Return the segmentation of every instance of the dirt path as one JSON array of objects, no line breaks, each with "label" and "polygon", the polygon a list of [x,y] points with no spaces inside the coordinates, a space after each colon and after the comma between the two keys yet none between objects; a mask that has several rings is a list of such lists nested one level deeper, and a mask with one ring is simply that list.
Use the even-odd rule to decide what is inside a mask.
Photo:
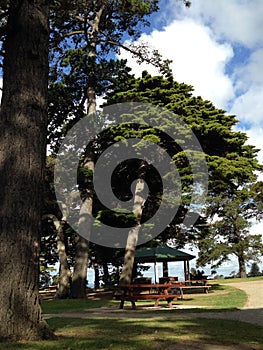
[{"label": "dirt path", "polygon": [[261,281],[243,282],[237,282],[229,284],[227,285],[230,285],[245,291],[248,296],[248,299],[244,309],[254,308],[258,309],[263,308],[263,280],[259,280]]},{"label": "dirt path", "polygon": [[[242,309],[236,311],[222,312],[207,312],[202,314],[198,314],[198,317],[206,318],[221,319],[225,319],[236,320],[250,323],[258,325],[263,327],[263,280],[259,281],[243,282],[238,282],[227,284],[239,289],[243,290],[247,295],[247,301],[245,305]],[[194,317],[194,313],[190,313],[186,316]]]}]

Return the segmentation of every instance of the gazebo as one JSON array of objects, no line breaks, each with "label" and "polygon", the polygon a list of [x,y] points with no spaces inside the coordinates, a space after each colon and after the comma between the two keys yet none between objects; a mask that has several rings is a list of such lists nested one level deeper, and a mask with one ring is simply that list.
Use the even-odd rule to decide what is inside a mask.
[{"label": "gazebo", "polygon": [[163,277],[168,277],[168,262],[177,261],[183,261],[184,265],[184,272],[185,280],[190,280],[190,272],[189,261],[195,258],[195,256],[171,247],[165,244],[154,247],[143,247],[136,249],[135,256],[135,260],[134,260],[136,264],[141,263],[154,263],[154,268],[155,282],[157,282],[157,262],[163,262]]}]

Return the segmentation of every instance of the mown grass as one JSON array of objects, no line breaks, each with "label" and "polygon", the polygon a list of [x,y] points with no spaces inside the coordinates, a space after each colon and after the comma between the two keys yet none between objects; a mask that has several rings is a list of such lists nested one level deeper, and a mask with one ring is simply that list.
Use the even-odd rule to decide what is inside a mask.
[{"label": "mown grass", "polygon": [[[79,318],[59,317],[53,317],[46,320],[57,337],[57,340],[36,342],[23,342],[12,344],[0,343],[0,350],[87,350],[103,350],[107,349],[116,350],[143,350],[147,349],[158,350],[168,349],[173,350],[191,350],[208,349],[211,344],[235,345],[240,349],[253,349],[257,350],[263,348],[263,336],[262,327],[242,322],[227,320],[212,319],[200,318],[197,312],[195,317],[184,318],[183,311],[177,308],[160,312],[158,309],[158,316],[153,312],[138,311],[138,317],[134,317],[134,311],[129,315],[129,303],[127,307],[126,318],[112,317],[111,312],[101,313],[101,317],[94,317],[92,312],[88,312],[89,308],[110,306],[113,310],[118,308],[119,302],[111,300],[88,300],[48,300],[41,302],[44,313],[54,314],[65,312],[81,313]],[[231,286],[223,286],[215,283],[209,295],[201,294],[185,294],[184,299],[177,301],[178,305],[197,306],[204,306],[200,309],[191,309],[191,311],[202,312],[206,310],[230,310],[242,307],[246,300],[245,293]],[[177,317],[173,317],[173,313],[178,313]],[[144,300],[137,305],[144,305]],[[142,312],[147,313],[140,317]]]},{"label": "mown grass", "polygon": [[55,314],[69,312],[80,312],[90,308],[111,307],[118,306],[119,302],[118,302],[114,300],[93,300],[89,299],[85,300],[71,299],[52,299],[48,300],[43,300],[41,303],[43,313],[50,314]]},{"label": "mown grass", "polygon": [[241,278],[229,278],[223,279],[219,279],[215,282],[222,284],[220,283],[227,283],[244,282],[248,282],[248,283],[252,281],[258,281],[263,280],[263,276],[256,276],[258,277]]},{"label": "mown grass", "polygon": [[156,350],[171,349],[200,349],[203,344],[213,344],[238,345],[241,350],[244,345],[249,345],[251,349],[260,349],[263,345],[263,336],[262,327],[259,327],[245,323],[226,320],[215,320],[199,318],[174,318],[161,317],[157,318],[124,318],[126,319],[110,318],[76,319],[68,318],[55,318],[48,320],[49,325],[55,332],[58,338],[57,340],[36,342],[26,342],[15,344],[0,344],[0,349],[11,350],[23,349],[30,350],[83,350],[87,349],[92,350],[103,350],[107,349],[116,350],[139,350],[152,349]]},{"label": "mown grass", "polygon": [[[237,309],[242,307],[245,303],[247,299],[245,292],[230,286],[224,286],[217,284],[213,284],[209,294],[198,293],[190,294],[185,294],[183,300],[179,300],[173,303],[179,306],[192,306],[195,312],[197,312],[214,309],[215,310]],[[42,309],[45,314],[53,314],[69,312],[81,312],[91,308],[109,307],[117,309],[119,305],[119,301],[113,300],[93,300],[89,299],[85,300],[70,300],[72,299],[62,300],[55,299],[53,300],[46,300],[42,301]],[[136,303],[138,307],[145,305],[153,305],[152,299],[147,301],[139,301]],[[130,308],[130,303],[126,301],[125,306]],[[168,304],[164,301],[159,303],[159,305],[164,305]],[[195,306],[203,307],[201,308],[196,309]],[[177,309],[176,309],[170,311],[182,311]]]},{"label": "mown grass", "polygon": [[245,292],[239,289],[228,286],[223,286],[218,284],[214,284],[211,291],[207,294],[185,294],[182,304],[190,306],[194,306],[196,305],[205,307],[203,308],[225,310],[228,309],[238,309],[243,307],[247,299],[247,296]]}]

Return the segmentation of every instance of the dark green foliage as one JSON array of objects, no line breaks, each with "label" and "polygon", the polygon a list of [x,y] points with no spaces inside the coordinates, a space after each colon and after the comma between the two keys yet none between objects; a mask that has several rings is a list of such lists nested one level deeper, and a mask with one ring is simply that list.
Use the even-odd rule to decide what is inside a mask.
[{"label": "dark green foliage", "polygon": [[255,263],[252,263],[250,272],[249,273],[249,277],[254,277],[263,275],[262,274],[262,272],[261,272],[259,267],[257,263],[253,262]]},{"label": "dark green foliage", "polygon": [[[149,102],[168,109],[181,118],[185,123],[189,125],[199,141],[206,156],[209,175],[209,184],[207,202],[207,215],[212,218],[215,214],[221,218],[211,229],[201,217],[197,222],[197,228],[189,232],[189,236],[181,235],[178,230],[179,218],[183,218],[189,203],[187,193],[191,187],[192,179],[191,170],[187,161],[187,154],[171,144],[171,140],[163,138],[158,131],[148,127],[143,128],[143,136],[140,132],[140,136],[157,137],[155,142],[168,150],[172,155],[180,174],[183,185],[183,202],[173,224],[168,226],[162,237],[177,237],[177,243],[185,244],[187,240],[199,238],[199,245],[200,251],[199,264],[204,265],[213,260],[216,266],[228,259],[229,255],[235,253],[241,260],[248,261],[252,258],[256,259],[262,251],[262,246],[259,236],[250,234],[248,230],[250,225],[248,219],[262,215],[262,183],[256,184],[255,170],[262,170],[262,166],[258,162],[256,157],[258,151],[254,146],[246,144],[247,138],[245,133],[233,131],[237,121],[235,116],[227,115],[225,111],[218,109],[210,102],[192,95],[193,87],[175,82],[171,76],[166,79],[160,76],[152,77],[145,71],[139,79],[131,78],[125,86],[118,87],[108,95],[107,103],[111,104],[131,101]],[[165,122],[168,130],[173,128],[173,120],[166,117]],[[155,117],[159,124],[163,125],[163,115]],[[254,183],[250,190],[246,190],[244,186]]]},{"label": "dark green foliage", "polygon": [[198,264],[203,266],[207,263],[212,263],[212,268],[219,266],[223,262],[230,259],[232,253],[237,259],[239,266],[239,276],[246,277],[246,264],[252,261],[259,262],[263,252],[262,238],[260,234],[253,234],[252,220],[259,219],[262,214],[262,182],[253,182],[254,177],[251,177],[251,183],[244,183],[242,187],[231,192],[227,196],[223,193],[219,196],[215,197],[210,200],[210,204],[208,212],[212,217],[215,217],[214,221],[207,230],[205,234],[200,236],[199,245],[200,251],[198,260]]},{"label": "dark green foliage", "polygon": [[129,74],[130,69],[126,66],[126,61],[113,59],[113,54],[118,53],[123,44],[124,39],[130,38],[134,40],[138,38],[143,27],[148,25],[147,16],[158,10],[158,1],[145,1],[137,0],[117,1],[113,0],[103,1],[55,1],[51,7],[50,68],[50,103],[49,114],[50,118],[49,131],[49,141],[54,150],[56,150],[62,137],[68,129],[82,117],[85,108],[89,109],[90,97],[87,90],[92,89],[94,95],[100,96],[115,86],[117,81],[125,83]]},{"label": "dark green foliage", "polygon": [[[237,119],[233,116],[226,115],[225,111],[215,108],[211,102],[203,100],[201,97],[195,97],[192,95],[193,87],[175,82],[171,76],[166,79],[161,76],[152,77],[145,71],[140,79],[132,78],[122,89],[122,91],[118,88],[108,95],[108,104],[130,101],[149,102],[168,109],[172,112],[180,117],[182,121],[188,124],[198,139],[206,155],[209,168],[210,181],[209,194],[215,195],[223,191],[230,191],[236,188],[241,184],[248,182],[255,179],[254,170],[259,170],[260,168],[256,159],[257,150],[252,145],[245,145],[247,138],[246,134],[233,131],[232,127],[237,124]],[[185,163],[184,157],[178,151],[175,159],[180,163]],[[167,128],[172,127],[172,120],[168,121],[169,123]]]},{"label": "dark green foliage", "polygon": [[130,227],[136,224],[136,218],[133,213],[127,213],[127,211],[115,210],[117,211],[106,210],[102,210],[100,211],[99,211],[96,218],[98,220],[93,224],[99,227],[101,223],[103,223],[109,226],[116,227]]}]

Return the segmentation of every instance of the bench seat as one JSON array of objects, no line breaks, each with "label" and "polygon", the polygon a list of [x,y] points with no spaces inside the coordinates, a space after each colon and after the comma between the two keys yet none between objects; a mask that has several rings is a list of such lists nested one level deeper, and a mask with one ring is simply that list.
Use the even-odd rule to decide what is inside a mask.
[{"label": "bench seat", "polygon": [[211,288],[211,285],[186,285],[188,286],[182,285],[176,285],[172,286],[172,291],[177,290],[181,292],[179,293],[182,300],[183,298],[183,290],[188,289],[202,289],[206,295],[207,293],[208,295],[209,288]]},{"label": "bench seat", "polygon": [[158,307],[160,299],[161,300],[166,300],[168,304],[168,307],[172,308],[172,302],[175,298],[177,301],[178,297],[178,294],[167,294],[169,295],[162,294],[158,294],[155,293],[151,294],[144,294],[124,295],[119,295],[118,297],[121,301],[120,305],[120,309],[123,309],[124,303],[126,301],[130,301],[132,304],[132,308],[136,310],[136,306],[135,302],[139,300],[147,300],[151,299],[155,300],[155,302],[154,306],[157,307]]}]

